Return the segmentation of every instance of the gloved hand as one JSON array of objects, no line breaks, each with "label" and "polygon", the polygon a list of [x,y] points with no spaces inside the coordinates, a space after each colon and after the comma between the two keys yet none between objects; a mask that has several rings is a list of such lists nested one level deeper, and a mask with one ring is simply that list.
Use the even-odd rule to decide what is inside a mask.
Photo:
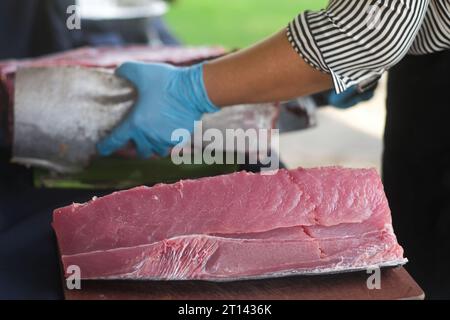
[{"label": "gloved hand", "polygon": [[348,89],[341,94],[337,94],[333,91],[329,94],[328,99],[328,104],[329,104],[340,109],[346,109],[352,107],[357,104],[361,102],[367,101],[373,98],[375,90],[375,88],[368,90],[364,92],[359,92],[357,86],[353,86]]},{"label": "gloved hand", "polygon": [[194,122],[200,120],[204,113],[211,113],[219,110],[208,98],[203,79],[203,64],[183,68],[162,64],[151,64],[128,62],[119,67],[116,71],[117,75],[130,81],[137,88],[139,97],[133,109],[127,119],[122,123],[106,138],[97,145],[98,152],[104,156],[110,155],[125,145],[130,139],[135,143],[139,157],[147,158],[155,154],[162,156],[168,155],[170,148],[175,145],[178,141],[171,141],[171,136],[174,130],[182,128],[194,132]]}]

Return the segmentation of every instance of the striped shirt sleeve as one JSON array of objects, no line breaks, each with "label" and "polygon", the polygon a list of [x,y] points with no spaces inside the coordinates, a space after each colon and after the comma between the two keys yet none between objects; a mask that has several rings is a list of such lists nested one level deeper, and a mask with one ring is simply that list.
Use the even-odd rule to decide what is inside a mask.
[{"label": "striped shirt sleeve", "polygon": [[301,14],[290,23],[287,29],[287,36],[293,47],[302,58],[313,67],[323,72],[331,74],[337,93],[341,93],[353,85],[363,85],[377,80],[387,70],[399,62],[408,52],[423,22],[430,0],[332,0],[326,9],[316,12],[307,11]]},{"label": "striped shirt sleeve", "polygon": [[415,55],[428,54],[445,50],[450,48],[450,0],[435,0],[431,2],[422,26],[413,44],[409,53]]}]

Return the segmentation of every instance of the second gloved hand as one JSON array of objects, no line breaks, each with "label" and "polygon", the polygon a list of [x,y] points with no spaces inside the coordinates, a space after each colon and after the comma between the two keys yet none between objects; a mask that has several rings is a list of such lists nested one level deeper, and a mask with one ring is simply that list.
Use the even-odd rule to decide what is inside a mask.
[{"label": "second gloved hand", "polygon": [[133,109],[125,121],[120,124],[111,134],[98,144],[97,149],[101,155],[107,156],[122,148],[131,140],[135,143],[138,153],[140,157],[147,158],[155,154],[162,156],[166,156],[177,141],[171,141],[171,137],[174,130],[182,128],[194,132],[194,122],[200,120],[203,114],[219,111],[208,98],[203,80],[203,64],[183,68],[162,64],[151,64],[128,62],[119,67],[116,71],[117,75],[126,79],[135,85],[138,92],[138,99]]},{"label": "second gloved hand", "polygon": [[341,94],[337,94],[333,91],[331,91],[328,97],[328,104],[340,109],[347,109],[352,107],[362,102],[367,101],[373,98],[375,93],[375,87],[368,90],[364,92],[359,92],[357,86],[353,86],[348,89]]}]

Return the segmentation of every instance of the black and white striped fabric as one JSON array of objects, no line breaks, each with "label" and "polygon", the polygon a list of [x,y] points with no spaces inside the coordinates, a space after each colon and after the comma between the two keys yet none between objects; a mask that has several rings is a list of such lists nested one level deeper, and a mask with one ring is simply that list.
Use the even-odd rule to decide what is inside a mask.
[{"label": "black and white striped fabric", "polygon": [[341,93],[351,86],[356,85],[362,87],[375,81],[387,70],[396,64],[407,54],[426,54],[450,49],[450,0],[331,0],[327,8],[317,12],[307,11],[301,14],[288,25],[287,35],[294,48],[303,59],[313,67],[321,71],[331,74],[337,93]]}]

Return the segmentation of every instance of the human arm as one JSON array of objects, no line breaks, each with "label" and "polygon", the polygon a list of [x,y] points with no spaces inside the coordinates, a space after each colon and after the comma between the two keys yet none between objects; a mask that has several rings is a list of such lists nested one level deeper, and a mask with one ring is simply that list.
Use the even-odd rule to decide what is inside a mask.
[{"label": "human arm", "polygon": [[205,64],[204,75],[205,86],[212,102],[218,106],[228,106],[237,104],[282,101],[326,90],[332,88],[332,81],[330,75],[319,71],[313,68],[296,54],[286,36],[286,31],[282,30],[266,40],[251,47]]},{"label": "human arm", "polygon": [[153,65],[148,67],[141,64],[127,64],[119,69],[118,74],[136,84],[140,95],[138,103],[130,116],[108,137],[99,144],[100,154],[107,155],[118,149],[131,139],[135,142],[141,155],[148,156],[154,153],[165,155],[169,147],[175,144],[171,139],[171,132],[181,127],[193,131],[193,123],[201,118],[202,113],[216,111],[220,107],[244,103],[253,103],[284,100],[325,90],[333,86],[338,94],[355,85],[365,85],[376,80],[387,70],[399,62],[408,51],[420,27],[429,4],[429,0],[380,1],[376,2],[355,0],[332,0],[327,9],[317,12],[304,12],[289,25],[287,35],[283,31],[250,48],[220,59],[187,69]]},{"label": "human arm", "polygon": [[130,115],[107,137],[98,144],[98,150],[101,155],[107,156],[121,148],[132,139],[141,158],[146,158],[156,154],[165,156],[176,141],[171,141],[171,135],[174,130],[183,128],[193,132],[194,122],[200,120],[203,114],[217,111],[219,108],[239,104],[287,100],[302,95],[323,91],[332,87],[331,76],[310,67],[304,60],[299,59],[289,42],[283,30],[262,42],[247,49],[213,61],[186,68],[179,68],[161,64],[126,63],[116,70],[116,74],[128,80],[136,86],[139,97]]}]

